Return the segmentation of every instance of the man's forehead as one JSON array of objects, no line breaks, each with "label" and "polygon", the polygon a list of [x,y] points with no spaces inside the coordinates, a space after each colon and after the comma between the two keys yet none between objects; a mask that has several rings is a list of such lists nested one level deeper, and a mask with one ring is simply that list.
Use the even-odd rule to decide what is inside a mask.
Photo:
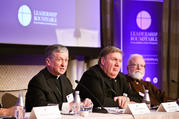
[{"label": "man's forehead", "polygon": [[129,60],[133,63],[138,62],[145,63],[144,59],[142,57],[136,56],[130,59],[132,60]]},{"label": "man's forehead", "polygon": [[58,57],[62,57],[67,56],[68,58],[68,52],[55,52],[54,51],[53,56]]},{"label": "man's forehead", "polygon": [[123,55],[119,52],[111,52],[106,55],[107,56],[112,55],[110,56],[115,55],[121,55],[119,56]]}]

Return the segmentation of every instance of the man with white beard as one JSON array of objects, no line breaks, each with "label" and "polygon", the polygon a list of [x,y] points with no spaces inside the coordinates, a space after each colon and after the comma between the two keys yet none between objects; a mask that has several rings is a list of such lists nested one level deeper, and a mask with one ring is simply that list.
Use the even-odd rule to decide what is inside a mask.
[{"label": "man with white beard", "polygon": [[127,78],[129,86],[132,90],[139,94],[141,98],[142,99],[144,95],[144,92],[146,89],[149,90],[149,94],[151,102],[151,106],[156,106],[160,105],[160,103],[168,101],[173,99],[166,96],[164,92],[159,89],[154,85],[150,82],[142,80],[145,74],[145,62],[143,56],[139,54],[132,54],[129,59],[128,62],[127,68],[128,72]]}]

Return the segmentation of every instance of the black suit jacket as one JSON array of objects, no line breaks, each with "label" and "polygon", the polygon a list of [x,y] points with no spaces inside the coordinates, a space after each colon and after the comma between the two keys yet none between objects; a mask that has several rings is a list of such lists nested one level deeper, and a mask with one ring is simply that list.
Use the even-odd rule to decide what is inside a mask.
[{"label": "black suit jacket", "polygon": [[[61,109],[62,103],[67,101],[66,96],[71,93],[73,92],[72,86],[70,81],[69,80],[65,75],[61,75],[60,77],[61,81],[61,87],[57,87],[55,81],[57,77],[50,74],[46,68],[42,70],[39,73],[31,79],[28,85],[28,89],[26,95],[26,99],[25,103],[26,111],[29,112],[31,111],[33,107],[42,106],[46,106],[50,104],[59,104],[59,108]],[[62,90],[61,92],[58,88],[61,88]]]},{"label": "black suit jacket", "polygon": [[[133,101],[140,102],[141,102],[140,98],[136,93],[129,89],[126,79],[124,74],[120,73],[118,75],[115,79],[117,84],[117,90],[113,89],[113,88],[111,85],[111,80],[115,80],[114,79],[110,79],[103,71],[100,67],[99,65],[96,65],[92,67],[84,73],[79,83],[81,83],[82,85],[78,84],[77,88],[75,89],[80,91],[80,95],[82,99],[89,98],[91,99],[94,104],[94,107],[100,107],[101,105],[105,107],[118,107],[118,102],[114,102],[113,98],[116,96],[121,96],[124,94],[122,93],[127,93],[129,98]],[[89,89],[89,91],[87,91],[84,87],[85,85],[85,87]],[[97,99],[94,98],[96,97]],[[92,96],[93,95],[95,96]],[[99,104],[100,103],[102,104]]]}]

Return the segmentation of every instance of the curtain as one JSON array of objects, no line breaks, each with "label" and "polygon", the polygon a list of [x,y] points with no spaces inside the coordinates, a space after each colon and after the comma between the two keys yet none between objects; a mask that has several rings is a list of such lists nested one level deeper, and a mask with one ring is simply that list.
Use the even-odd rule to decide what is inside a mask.
[{"label": "curtain", "polygon": [[162,56],[161,56],[163,67],[161,67],[161,71],[164,73],[162,74],[163,80],[163,90],[169,94],[167,95],[174,98],[179,97],[179,0],[164,0],[163,9],[163,21],[162,38],[162,45],[161,52]]}]

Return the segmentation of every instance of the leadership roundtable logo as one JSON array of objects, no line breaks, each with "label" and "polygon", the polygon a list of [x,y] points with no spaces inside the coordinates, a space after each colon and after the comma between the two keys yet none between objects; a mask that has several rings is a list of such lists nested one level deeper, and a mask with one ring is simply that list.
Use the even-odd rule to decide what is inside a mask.
[{"label": "leadership roundtable logo", "polygon": [[151,21],[152,21],[150,14],[146,11],[142,10],[144,11],[140,11],[137,15],[136,21],[139,28],[143,30],[144,30],[148,29],[151,25]]},{"label": "leadership roundtable logo", "polygon": [[30,8],[26,5],[23,5],[19,8],[18,13],[18,17],[19,23],[23,26],[28,26],[31,22],[32,16]]},{"label": "leadership roundtable logo", "polygon": [[136,16],[136,23],[138,27],[138,28],[142,29],[140,30],[131,31],[130,34],[130,44],[136,44],[145,45],[143,44],[148,45],[157,45],[158,43],[158,32],[152,31],[149,30],[149,29],[152,25],[152,20],[151,16],[148,11],[143,10],[139,12],[138,13]]},{"label": "leadership roundtable logo", "polygon": [[[32,20],[33,22],[33,24],[44,25],[57,26],[57,20],[58,12],[56,11],[52,11],[54,12],[47,10],[42,10],[34,9],[32,10],[28,7],[30,6],[24,5],[20,6],[20,7],[18,11],[18,17],[19,23],[23,26],[28,26],[31,22]],[[32,18],[33,16],[33,20]]]}]

